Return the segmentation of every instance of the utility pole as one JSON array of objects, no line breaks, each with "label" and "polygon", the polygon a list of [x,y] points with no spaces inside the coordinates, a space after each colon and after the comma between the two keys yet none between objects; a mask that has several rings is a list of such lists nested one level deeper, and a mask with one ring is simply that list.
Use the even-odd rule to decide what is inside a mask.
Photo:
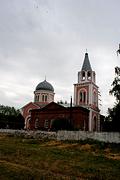
[{"label": "utility pole", "polygon": [[71,95],[70,102],[70,126],[72,127],[73,126],[72,117],[72,97]]}]

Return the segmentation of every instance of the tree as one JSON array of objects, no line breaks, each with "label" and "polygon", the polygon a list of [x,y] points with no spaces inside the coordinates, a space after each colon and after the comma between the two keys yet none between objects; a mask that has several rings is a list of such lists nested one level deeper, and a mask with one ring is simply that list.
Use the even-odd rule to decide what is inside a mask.
[{"label": "tree", "polygon": [[113,87],[110,91],[110,93],[112,96],[113,94],[116,99],[117,103],[120,103],[120,68],[119,67],[115,67],[115,75],[116,75],[114,80],[112,84]]},{"label": "tree", "polygon": [[13,107],[6,106],[2,105],[0,105],[0,113],[5,114],[3,115],[8,115],[19,116],[17,115],[21,112],[18,110],[17,110]]},{"label": "tree", "polygon": [[112,84],[112,88],[109,93],[112,95],[114,95],[115,99],[116,97],[116,102],[113,108],[109,108],[108,111],[108,117],[107,115],[106,119],[109,123],[111,127],[111,130],[114,131],[119,131],[120,133],[120,69],[119,67],[115,67],[115,76],[114,80]]},{"label": "tree", "polygon": [[70,130],[71,129],[71,125],[68,119],[64,118],[57,118],[53,121],[52,126],[52,130]]},{"label": "tree", "polygon": [[6,106],[2,105],[0,105],[0,128],[4,128],[17,129],[23,129],[24,127],[24,119],[19,110],[17,110],[13,107]]}]

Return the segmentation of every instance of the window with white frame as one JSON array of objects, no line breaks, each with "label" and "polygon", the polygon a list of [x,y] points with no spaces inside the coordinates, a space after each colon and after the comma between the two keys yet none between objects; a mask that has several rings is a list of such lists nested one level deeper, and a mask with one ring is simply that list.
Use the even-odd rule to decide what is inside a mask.
[{"label": "window with white frame", "polygon": [[50,128],[52,128],[53,121],[56,119],[51,119],[50,124]]},{"label": "window with white frame", "polygon": [[44,124],[44,128],[46,128],[47,129],[49,125],[49,124],[48,120],[45,120]]},{"label": "window with white frame", "polygon": [[39,95],[36,95],[35,98],[35,102],[38,102],[39,100]]},{"label": "window with white frame", "polygon": [[81,90],[80,93],[80,103],[86,103],[87,99],[87,92],[85,90]]},{"label": "window with white frame", "polygon": [[35,102],[37,102],[37,95],[35,95]]},{"label": "window with white frame", "polygon": [[80,93],[80,102],[82,102],[82,90]]},{"label": "window with white frame", "polygon": [[85,80],[85,72],[83,70],[82,75],[82,80]]},{"label": "window with white frame", "polygon": [[96,105],[97,105],[97,95],[95,91],[93,93],[93,104]]},{"label": "window with white frame", "polygon": [[35,129],[39,129],[39,118],[36,118],[35,121]]},{"label": "window with white frame", "polygon": [[88,70],[87,75],[88,80],[91,80],[91,72],[89,71]]},{"label": "window with white frame", "polygon": [[42,95],[42,102],[44,102],[44,95]]},{"label": "window with white frame", "polygon": [[45,102],[47,102],[47,95],[45,95]]},{"label": "window with white frame", "polygon": [[87,102],[86,101],[86,92],[84,90],[83,95],[83,103]]}]

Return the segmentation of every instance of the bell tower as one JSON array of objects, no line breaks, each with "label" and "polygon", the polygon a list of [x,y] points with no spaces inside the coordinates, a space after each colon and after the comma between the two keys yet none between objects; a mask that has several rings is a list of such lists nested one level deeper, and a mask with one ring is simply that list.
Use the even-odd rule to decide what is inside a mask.
[{"label": "bell tower", "polygon": [[89,131],[99,131],[100,127],[100,115],[99,113],[100,111],[98,107],[98,86],[96,84],[96,76],[95,71],[92,70],[89,59],[88,54],[89,53],[85,53],[85,56],[81,71],[78,72],[78,83],[74,84],[74,102],[75,106],[81,106],[86,108],[89,109]]}]

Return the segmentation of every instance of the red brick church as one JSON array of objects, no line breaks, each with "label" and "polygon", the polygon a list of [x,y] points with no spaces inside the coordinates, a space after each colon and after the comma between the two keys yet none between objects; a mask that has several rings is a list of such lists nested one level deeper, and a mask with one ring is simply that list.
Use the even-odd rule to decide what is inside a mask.
[{"label": "red brick church", "polygon": [[81,71],[78,72],[78,81],[74,86],[74,103],[70,105],[72,106],[66,107],[62,105],[58,104],[54,102],[54,95],[55,95],[53,86],[48,82],[45,80],[37,85],[37,86],[34,92],[34,102],[31,102],[26,105],[22,108],[22,112],[25,120],[25,129],[30,129],[34,130],[36,129],[47,130],[51,130],[52,126],[52,124],[55,120],[59,118],[68,119],[72,122],[73,129],[89,131],[100,131],[100,111],[98,107],[98,87],[96,84],[96,76],[95,71],[92,70],[89,59],[88,54],[89,53],[85,53],[85,56],[82,68],[81,67]]}]

